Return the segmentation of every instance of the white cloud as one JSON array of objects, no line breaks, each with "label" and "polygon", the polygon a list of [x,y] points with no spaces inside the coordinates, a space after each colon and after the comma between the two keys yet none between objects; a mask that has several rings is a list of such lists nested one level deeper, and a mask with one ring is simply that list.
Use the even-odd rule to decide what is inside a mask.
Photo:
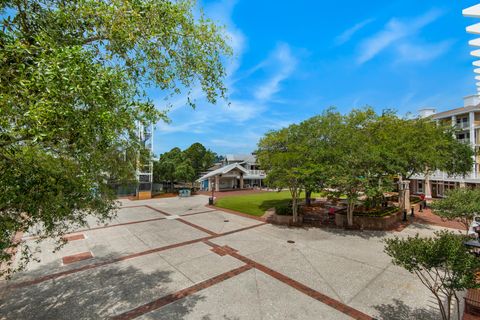
[{"label": "white cloud", "polygon": [[280,90],[280,83],[291,75],[295,69],[297,64],[297,59],[293,56],[289,45],[285,43],[280,43],[268,59],[260,63],[255,69],[264,68],[267,66],[275,66],[275,69],[272,75],[261,85],[255,90],[254,95],[258,100],[264,101],[269,100],[276,93]]},{"label": "white cloud", "polygon": [[[216,2],[205,7],[206,15],[219,23],[226,25],[226,31],[231,40],[231,44],[234,50],[234,57],[226,62],[227,77],[225,81],[230,97],[228,101],[218,100],[217,105],[212,105],[207,102],[200,88],[195,88],[190,96],[196,99],[196,109],[192,110],[187,104],[187,95],[176,97],[170,101],[172,107],[168,115],[172,121],[168,124],[160,123],[156,126],[157,138],[155,140],[157,145],[162,144],[162,139],[172,133],[181,135],[186,133],[203,136],[202,140],[210,147],[229,148],[237,150],[234,152],[248,152],[254,149],[258,140],[264,132],[270,129],[278,128],[278,123],[268,117],[261,116],[268,108],[268,104],[276,100],[275,94],[281,90],[281,83],[293,73],[298,62],[287,43],[279,43],[269,55],[254,68],[240,77],[237,74],[247,42],[246,38],[240,29],[236,27],[231,18],[236,1],[227,0]],[[260,84],[252,91],[240,87],[241,81],[247,81],[255,73],[255,80],[259,79]],[[157,106],[166,103],[162,100],[157,100]],[[208,140],[212,135],[216,138]],[[238,90],[243,90],[240,95]],[[255,132],[251,131],[254,126]]]},{"label": "white cloud", "polygon": [[419,45],[407,42],[401,44],[397,47],[398,57],[397,62],[416,62],[429,61],[434,59],[442,55],[449,50],[453,43],[452,41],[447,40],[436,44],[425,44]]},{"label": "white cloud", "polygon": [[382,30],[362,42],[360,46],[360,52],[357,62],[362,64],[372,59],[385,49],[405,38],[413,36],[419,32],[426,26],[438,19],[442,13],[437,10],[432,10],[421,16],[413,19],[401,21],[395,18],[393,18],[386,24]]},{"label": "white cloud", "polygon": [[338,36],[335,40],[336,45],[341,45],[349,41],[353,36],[356,33],[370,23],[374,21],[374,19],[367,19],[365,20],[360,22],[356,24],[352,27],[346,30]]}]

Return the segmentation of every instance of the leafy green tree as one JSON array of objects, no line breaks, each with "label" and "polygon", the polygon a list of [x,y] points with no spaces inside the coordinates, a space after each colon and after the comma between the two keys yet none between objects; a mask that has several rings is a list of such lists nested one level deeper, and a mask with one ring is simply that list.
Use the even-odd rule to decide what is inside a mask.
[{"label": "leafy green tree", "polygon": [[290,192],[292,199],[293,222],[298,222],[298,204],[300,195],[303,185],[303,179],[306,173],[304,166],[304,157],[301,151],[302,145],[299,138],[299,125],[292,125],[287,128],[267,133],[260,141],[256,153],[259,164],[267,173],[266,181],[270,186],[278,188],[288,188]]},{"label": "leafy green tree", "polygon": [[385,251],[393,259],[393,263],[404,268],[411,273],[415,274],[436,298],[440,311],[443,320],[449,320],[451,317],[451,306],[453,299],[456,299],[458,318],[461,318],[459,306],[460,302],[457,293],[468,288],[478,287],[475,281],[475,272],[477,272],[480,266],[480,261],[466,249],[463,242],[467,239],[460,235],[445,231],[440,231],[435,233],[435,237],[423,238],[418,236],[401,239],[397,237],[385,240],[386,244]]},{"label": "leafy green tree", "polygon": [[382,125],[383,144],[390,149],[386,155],[389,166],[403,178],[408,179],[414,175],[421,174],[430,174],[436,170],[440,170],[448,173],[461,175],[467,173],[471,170],[473,163],[472,157],[474,153],[472,149],[469,145],[461,143],[454,137],[451,127],[442,126],[437,124],[429,118],[403,119],[396,116],[384,117]]},{"label": "leafy green tree", "polygon": [[[383,156],[390,172],[394,172],[398,175],[400,179],[408,179],[417,174],[424,175],[426,180],[435,170],[440,170],[452,175],[464,175],[471,171],[473,163],[472,157],[474,153],[471,147],[456,140],[451,127],[442,126],[427,118],[409,119],[403,119],[391,114],[391,116],[383,118],[381,130],[382,134],[382,140],[380,143],[387,151]],[[400,191],[400,198],[405,198],[404,191]]]},{"label": "leafy green tree", "polygon": [[330,187],[335,189],[337,193],[345,195],[347,199],[347,222],[349,226],[353,226],[353,216],[355,208],[359,201],[359,196],[367,196],[375,198],[383,193],[386,189],[386,182],[391,174],[385,167],[382,155],[382,145],[378,144],[376,125],[379,120],[378,115],[370,107],[362,110],[354,110],[350,113],[342,117],[340,125],[336,127],[333,134],[334,144],[332,168],[331,170],[332,174],[329,180]]},{"label": "leafy green tree", "polygon": [[176,147],[161,155],[160,156],[158,161],[154,161],[153,172],[153,178],[154,182],[159,183],[163,183],[165,182],[169,184],[169,189],[172,193],[174,190],[174,183],[177,179],[177,167],[181,164],[185,162],[184,156],[180,148]]},{"label": "leafy green tree", "polygon": [[480,214],[480,190],[476,189],[473,190],[469,189],[460,188],[447,191],[445,195],[445,198],[432,202],[431,207],[435,213],[444,219],[449,220],[457,221],[463,224],[467,233],[475,216]]},{"label": "leafy green tree", "polygon": [[192,188],[194,185],[195,179],[199,177],[201,173],[206,171],[209,168],[214,165],[217,155],[213,152],[205,148],[202,144],[197,142],[193,144],[183,152],[187,160],[188,159],[193,169],[194,173],[188,181],[192,181]]},{"label": "leafy green tree", "polygon": [[[5,250],[19,245],[12,241],[16,232],[26,232],[35,225],[41,238],[60,236],[73,228],[86,225],[86,216],[90,214],[102,219],[110,218],[114,210],[114,194],[109,187],[109,182],[133,180],[138,153],[143,153],[141,145],[136,136],[136,125],[140,123],[146,125],[165,117],[164,113],[157,110],[146,93],[147,87],[157,87],[167,95],[182,93],[198,83],[211,103],[225,96],[223,56],[230,53],[223,31],[201,14],[197,14],[192,1],[142,0],[134,1],[112,0],[108,1],[9,0],[0,2],[2,25],[0,32],[0,185],[0,263],[8,263],[12,251]],[[29,260],[29,248],[26,244],[22,248],[23,263]]]},{"label": "leafy green tree", "polygon": [[303,165],[303,174],[302,183],[305,190],[306,204],[311,205],[311,192],[320,192],[326,187],[330,177],[333,175],[332,168],[335,163],[334,156],[336,141],[334,137],[338,129],[341,122],[341,115],[333,109],[328,109],[320,115],[313,117],[302,122],[299,126],[302,133],[300,136],[301,140],[300,145],[302,148],[301,152],[304,158]]},{"label": "leafy green tree", "polygon": [[194,169],[190,163],[191,162],[187,160],[183,162],[176,166],[175,171],[175,177],[177,181],[189,182],[193,181],[192,184],[192,189],[194,186],[194,181],[196,176],[195,173]]}]

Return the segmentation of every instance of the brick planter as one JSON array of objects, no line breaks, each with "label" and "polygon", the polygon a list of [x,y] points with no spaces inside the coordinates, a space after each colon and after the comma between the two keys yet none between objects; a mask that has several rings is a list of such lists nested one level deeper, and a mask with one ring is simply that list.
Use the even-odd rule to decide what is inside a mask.
[{"label": "brick planter", "polygon": [[[403,219],[403,214],[400,210],[398,212],[387,216],[381,217],[355,216],[354,214],[353,221],[353,225],[351,228],[355,229],[376,230],[388,230],[392,228]],[[344,227],[347,226],[347,217],[346,212],[335,213],[335,224],[340,227]]]},{"label": "brick planter", "polygon": [[[269,222],[280,225],[293,225],[293,216],[283,215],[278,215],[275,213],[273,213],[269,218]],[[298,218],[299,221],[297,222],[301,224],[303,219],[302,215],[299,215]]]}]

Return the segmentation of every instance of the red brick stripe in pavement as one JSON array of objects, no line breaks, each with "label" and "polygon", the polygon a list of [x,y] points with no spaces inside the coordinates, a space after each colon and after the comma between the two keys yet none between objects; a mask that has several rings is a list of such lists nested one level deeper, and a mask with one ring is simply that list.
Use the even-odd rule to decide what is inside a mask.
[{"label": "red brick stripe in pavement", "polygon": [[31,280],[12,284],[7,286],[7,289],[15,289],[25,287],[72,274],[79,272],[96,268],[115,263],[122,261],[131,259],[154,253],[172,249],[184,246],[227,235],[243,231],[261,226],[266,223],[262,223],[260,224],[254,225],[235,230],[220,234],[204,237],[183,242],[179,243],[156,248],[123,256],[113,259],[88,265],[73,269],[51,274]]},{"label": "red brick stripe in pavement", "polygon": [[62,259],[63,264],[68,264],[84,260],[93,258],[93,256],[91,252],[84,252],[64,257]]},{"label": "red brick stripe in pavement", "polygon": [[155,300],[131,310],[121,314],[112,317],[112,319],[119,320],[127,320],[135,318],[160,308],[166,305],[174,302],[202,290],[234,277],[238,275],[251,269],[252,267],[248,265],[244,265],[240,267],[214,277],[205,281],[199,283],[187,288],[168,295]]},{"label": "red brick stripe in pavement", "polygon": [[85,239],[84,234],[73,234],[71,235],[67,235],[63,237],[63,239],[69,242],[72,241]]},{"label": "red brick stripe in pavement", "polygon": [[185,220],[180,218],[179,218],[175,220],[185,224],[197,229],[201,231],[211,235],[214,236],[218,235],[218,234],[214,232],[202,227]]},{"label": "red brick stripe in pavement", "polygon": [[213,247],[213,248],[217,254],[227,254],[268,275],[309,296],[355,319],[362,320],[374,320],[374,318],[337,300],[334,299],[311,288],[268,267],[237,253],[238,251],[228,246],[220,246],[205,239],[204,243]]},{"label": "red brick stripe in pavement", "polygon": [[[144,223],[162,220],[167,219],[164,217],[157,217],[159,218],[154,218],[142,220],[138,220],[130,222],[121,223],[102,226],[85,229],[76,230],[71,233],[67,234],[66,237],[70,234],[75,234],[81,232],[86,232],[91,231],[116,227],[128,225]],[[182,215],[182,217],[185,216],[189,216],[206,213],[214,211],[215,210],[207,210],[209,211],[204,211],[191,213]],[[22,240],[34,240],[40,238],[37,236],[30,236],[22,238]],[[134,208],[139,207],[147,207],[144,205],[140,205],[142,206],[134,206]],[[150,209],[157,211],[159,211],[158,210],[151,208]],[[168,215],[170,214],[165,214]]]}]

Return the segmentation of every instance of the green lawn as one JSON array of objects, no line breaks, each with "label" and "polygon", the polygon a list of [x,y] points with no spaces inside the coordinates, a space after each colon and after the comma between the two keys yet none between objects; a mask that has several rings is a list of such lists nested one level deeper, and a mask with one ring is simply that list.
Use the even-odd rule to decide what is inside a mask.
[{"label": "green lawn", "polygon": [[[225,197],[216,200],[216,206],[237,211],[256,216],[262,216],[265,212],[267,210],[279,204],[285,203],[286,205],[291,198],[289,191],[273,192],[267,192],[252,194]],[[317,197],[321,194],[312,194],[312,197]]]}]

